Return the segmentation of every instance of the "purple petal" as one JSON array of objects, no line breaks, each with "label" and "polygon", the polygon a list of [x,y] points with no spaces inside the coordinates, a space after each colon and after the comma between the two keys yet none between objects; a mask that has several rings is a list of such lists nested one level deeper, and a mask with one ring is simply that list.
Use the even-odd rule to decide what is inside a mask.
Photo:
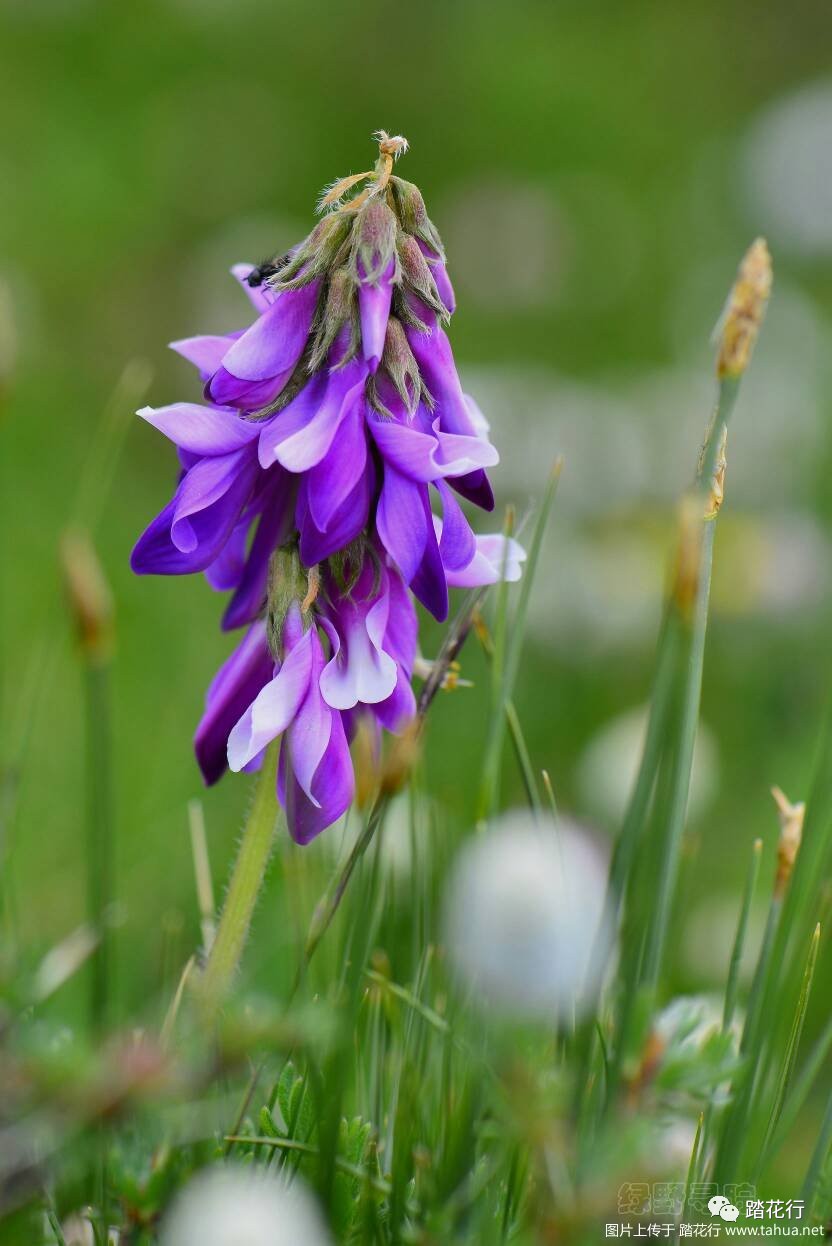
[{"label": "purple petal", "polygon": [[225,545],[216,558],[205,570],[205,576],[213,590],[221,592],[236,588],[244,569],[249,525],[248,519],[237,524]]},{"label": "purple petal", "polygon": [[[448,338],[434,317],[432,330],[425,334],[408,327],[406,333],[424,380],[435,402],[435,410],[443,431],[466,436],[482,436],[482,422],[462,391]],[[465,497],[488,510],[493,508],[493,494],[484,472],[477,470],[453,481],[454,487]]]},{"label": "purple petal", "polygon": [[287,470],[298,473],[306,472],[322,460],[332,445],[341,424],[362,394],[366,377],[366,365],[357,359],[342,369],[314,377],[288,406],[275,417],[261,435],[259,448],[260,462],[265,467],[278,460]]},{"label": "purple petal", "polygon": [[281,374],[291,374],[302,352],[309,334],[321,283],[316,280],[296,290],[283,290],[253,324],[231,347],[223,359],[223,366],[232,375],[244,380],[263,381]]},{"label": "purple petal", "polygon": [[465,435],[477,436],[476,424],[465,400],[457,372],[449,339],[434,317],[433,325],[429,333],[422,333],[410,327],[406,329],[407,338],[426,384],[436,404],[436,411],[444,431]]},{"label": "purple petal", "polygon": [[213,456],[224,455],[241,448],[256,438],[260,432],[258,424],[243,419],[234,411],[182,402],[158,408],[144,407],[137,414],[161,432],[180,448],[189,453],[201,456]]},{"label": "purple petal", "polygon": [[[171,530],[171,540],[184,554],[193,551],[202,540],[212,540],[211,534],[219,527],[226,531],[223,543],[230,535],[250,494],[257,470],[256,461],[243,450],[200,460],[185,474],[177,490]],[[194,519],[200,519],[207,528],[201,539]]]},{"label": "purple petal", "polygon": [[287,729],[297,713],[308,691],[312,662],[312,629],[306,632],[297,645],[288,652],[276,675],[267,683],[240,717],[228,736],[228,762],[230,770],[239,771],[270,743]]},{"label": "purple petal", "polygon": [[475,436],[444,433],[440,430],[438,417],[433,423],[432,431],[423,431],[410,424],[381,418],[374,414],[368,420],[370,429],[384,459],[400,472],[414,480],[429,482],[438,478],[460,476],[478,467],[491,466],[499,460],[496,448]]},{"label": "purple petal", "polygon": [[259,522],[233,596],[223,617],[222,630],[231,630],[244,624],[255,618],[265,604],[269,564],[272,552],[288,538],[292,524],[294,508],[294,496],[289,477],[276,467],[271,471],[279,477],[267,496]]},{"label": "purple petal", "polygon": [[354,774],[347,741],[340,713],[332,711],[329,741],[312,783],[312,790],[315,800],[314,804],[307,797],[296,780],[291,765],[287,760],[288,754],[287,743],[285,738],[281,753],[278,781],[278,795],[286,810],[288,829],[296,843],[306,844],[341,817],[351,803],[354,792]]},{"label": "purple petal", "polygon": [[395,689],[397,678],[397,664],[383,648],[389,610],[389,597],[385,590],[373,601],[359,599],[357,585],[348,599],[342,599],[332,612],[334,651],[320,678],[320,689],[327,703],[335,709],[350,709],[358,703],[373,704],[387,699]]},{"label": "purple petal", "polygon": [[333,714],[320,692],[320,680],[324,665],[324,658],[317,629],[313,626],[308,633],[311,659],[306,693],[288,727],[284,749],[288,751],[288,759],[297,784],[310,802],[317,807],[319,803],[312,789],[314,778],[329,742]]},{"label": "purple petal", "polygon": [[442,561],[446,570],[458,570],[467,566],[476,553],[476,539],[465,516],[445,482],[437,481],[436,486],[441,498],[443,510],[443,521],[439,546]]},{"label": "purple petal", "polygon": [[170,342],[169,347],[197,368],[203,381],[207,380],[219,367],[231,344],[240,334],[230,335],[201,335]]},{"label": "purple petal", "polygon": [[447,569],[447,582],[451,587],[472,588],[499,582],[502,578],[504,568],[506,582],[516,582],[522,575],[522,565],[526,557],[525,550],[512,538],[508,538],[509,544],[507,552],[505,545],[506,537],[498,534],[476,537],[476,550],[473,558],[468,565],[458,570]]},{"label": "purple petal", "polygon": [[418,639],[418,621],[411,597],[399,572],[395,567],[387,567],[385,571],[388,579],[389,607],[387,625],[384,640],[384,649],[409,676],[412,671],[416,655]]},{"label": "purple petal", "polygon": [[368,457],[362,474],[348,496],[330,519],[326,532],[322,532],[316,527],[309,511],[308,498],[309,476],[304,476],[301,481],[296,512],[296,524],[300,534],[300,553],[302,562],[307,566],[312,566],[342,549],[358,536],[365,527],[369,516],[370,504],[375,484],[375,472],[372,459]]},{"label": "purple petal", "polygon": [[444,263],[428,245],[421,240],[417,240],[418,245],[428,262],[440,299],[449,313],[453,314],[456,308],[456,301],[454,292]]},{"label": "purple petal", "polygon": [[272,676],[273,661],[266,642],[265,623],[257,623],[250,628],[243,640],[221,667],[208,689],[204,713],[195,733],[194,744],[197,759],[206,784],[211,785],[221,777],[227,766],[227,743],[230,732],[241,715]]},{"label": "purple petal", "polygon": [[493,491],[487,475],[483,469],[458,477],[449,479],[449,484],[464,498],[485,511],[493,511],[495,503]]},{"label": "purple petal", "polygon": [[427,488],[421,486],[424,490],[423,505],[428,531],[422,560],[409,586],[419,601],[441,622],[447,618],[449,605],[446,575],[435,531],[434,521],[430,508]]},{"label": "purple petal", "polygon": [[387,268],[376,284],[360,279],[358,289],[358,299],[362,341],[362,352],[371,373],[376,371],[382,358],[392,297],[393,278],[395,271],[395,260],[391,260]]},{"label": "purple petal", "polygon": [[267,380],[254,382],[238,378],[230,373],[224,366],[220,366],[210,379],[205,388],[205,397],[220,406],[234,406],[242,410],[256,411],[268,406],[275,400],[284,387],[292,370],[282,372]]},{"label": "purple petal", "polygon": [[424,555],[426,543],[433,530],[426,518],[423,497],[427,497],[427,487],[409,479],[389,465],[385,465],[383,483],[378,503],[376,518],[377,531],[384,546],[399,569],[406,582],[410,583],[417,571]]},{"label": "purple petal", "polygon": [[410,682],[410,677],[398,666],[396,687],[391,695],[384,701],[373,706],[373,711],[382,726],[393,733],[398,733],[416,716],[416,701]]},{"label": "purple petal", "polygon": [[345,402],[345,414],[332,445],[322,460],[310,470],[307,482],[307,498],[312,521],[319,531],[326,532],[334,514],[338,511],[364,471],[367,458],[367,447],[365,427],[365,401],[363,387],[357,385]]},{"label": "purple petal", "polygon": [[[250,466],[231,475],[229,487],[215,502],[177,521],[178,511],[190,472],[186,475],[172,500],[142,534],[131,555],[131,567],[136,574],[186,574],[205,570],[217,557],[232,533],[249,496],[253,481],[253,472]],[[177,528],[177,544],[173,540],[173,526]],[[218,460],[200,460],[200,462],[214,462]]]}]

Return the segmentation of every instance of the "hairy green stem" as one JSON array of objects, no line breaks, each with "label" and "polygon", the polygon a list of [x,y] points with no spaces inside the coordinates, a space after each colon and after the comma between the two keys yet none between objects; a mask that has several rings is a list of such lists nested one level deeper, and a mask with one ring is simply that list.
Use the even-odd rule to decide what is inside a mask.
[{"label": "hairy green stem", "polygon": [[275,783],[278,743],[274,741],[269,747],[260,774],[219,921],[217,931],[199,987],[199,992],[209,1012],[214,1013],[221,1007],[238,967],[273,846],[276,828],[282,814],[275,798]]}]

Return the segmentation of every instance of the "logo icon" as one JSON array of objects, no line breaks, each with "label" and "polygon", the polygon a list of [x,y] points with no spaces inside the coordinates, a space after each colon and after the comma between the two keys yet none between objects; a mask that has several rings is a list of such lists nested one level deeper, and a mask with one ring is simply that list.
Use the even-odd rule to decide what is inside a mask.
[{"label": "logo icon", "polygon": [[739,1209],[734,1205],[723,1195],[715,1195],[708,1201],[708,1207],[712,1216],[718,1216],[727,1221],[736,1221],[739,1215]]}]

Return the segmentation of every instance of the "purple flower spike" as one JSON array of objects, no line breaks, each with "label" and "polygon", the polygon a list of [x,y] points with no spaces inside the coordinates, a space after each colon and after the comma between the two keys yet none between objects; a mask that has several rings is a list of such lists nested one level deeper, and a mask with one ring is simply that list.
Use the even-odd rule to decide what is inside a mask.
[{"label": "purple flower spike", "polygon": [[136,573],[204,573],[212,589],[229,595],[221,626],[248,630],[211,683],[194,744],[205,783],[215,783],[226,770],[258,770],[272,741],[280,741],[275,788],[294,840],[305,844],[344,814],[353,799],[354,779],[349,744],[360,720],[369,725],[380,750],[383,731],[400,732],[417,712],[411,681],[419,638],[414,597],[441,622],[449,614],[449,590],[518,580],[526,554],[516,542],[499,535],[475,537],[457,494],[488,510],[495,504],[486,472],[499,462],[485,419],[461,387],[444,324],[456,307],[441,241],[417,188],[394,174],[394,160],[408,145],[379,131],[380,159],[374,171],[337,182],[321,201],[322,218],[303,243],[257,266],[238,264],[231,269],[255,309],[253,324],[236,332],[188,337],[170,345],[198,370],[207,403],[181,402],[139,413],[175,444],[181,470],[174,496],[138,541],[130,560]]}]

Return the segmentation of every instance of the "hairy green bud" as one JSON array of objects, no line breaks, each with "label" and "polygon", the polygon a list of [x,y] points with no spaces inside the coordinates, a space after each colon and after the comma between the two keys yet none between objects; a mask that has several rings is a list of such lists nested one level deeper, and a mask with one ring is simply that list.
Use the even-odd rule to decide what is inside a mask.
[{"label": "hairy green bud", "polygon": [[351,327],[350,345],[338,366],[342,366],[356,355],[360,344],[360,324],[355,294],[356,288],[355,279],[347,267],[340,267],[333,272],[328,287],[326,301],[313,330],[311,349],[304,369],[311,375],[324,365],[328,352],[344,325],[349,322]]},{"label": "hairy green bud", "polygon": [[286,265],[269,280],[269,284],[276,290],[298,288],[327,273],[340,259],[340,252],[348,241],[353,223],[348,214],[332,213],[323,218],[293,254]]},{"label": "hairy green bud", "polygon": [[409,413],[413,415],[423,394],[420,370],[407,340],[401,321],[391,314],[388,321],[380,372],[371,379],[368,394],[373,407],[383,415],[394,418],[386,406],[378,386],[379,377],[387,376],[404,402]]},{"label": "hairy green bud", "polygon": [[450,313],[442,302],[429,266],[416,238],[400,231],[397,246],[405,286],[413,291],[423,303],[446,320],[450,318]]},{"label": "hairy green bud", "polygon": [[435,252],[438,258],[444,261],[444,249],[438,232],[428,216],[421,192],[415,185],[396,176],[391,176],[390,182],[395,208],[403,229],[408,233],[421,240]]},{"label": "hairy green bud", "polygon": [[296,544],[292,542],[275,550],[270,558],[267,593],[267,636],[270,649],[276,660],[282,661],[284,656],[282,645],[284,623],[292,605],[298,605],[302,610],[309,593],[309,577],[301,562]]},{"label": "hairy green bud", "polygon": [[[374,284],[381,279],[392,260],[396,260],[396,241],[398,228],[395,214],[382,199],[372,198],[356,212],[350,259],[350,267],[355,280]],[[398,262],[396,262],[396,273],[393,280],[398,280]]]}]

